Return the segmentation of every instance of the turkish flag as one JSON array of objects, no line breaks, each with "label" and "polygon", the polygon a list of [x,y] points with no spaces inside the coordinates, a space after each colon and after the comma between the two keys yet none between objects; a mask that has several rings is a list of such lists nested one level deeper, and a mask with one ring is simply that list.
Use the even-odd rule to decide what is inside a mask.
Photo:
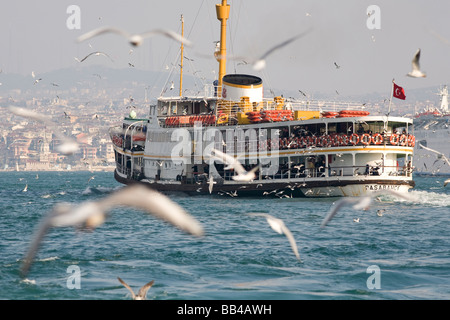
[{"label": "turkish flag", "polygon": [[394,88],[393,89],[393,97],[400,99],[405,100],[406,98],[405,92],[403,88],[399,86],[394,83],[393,84]]}]

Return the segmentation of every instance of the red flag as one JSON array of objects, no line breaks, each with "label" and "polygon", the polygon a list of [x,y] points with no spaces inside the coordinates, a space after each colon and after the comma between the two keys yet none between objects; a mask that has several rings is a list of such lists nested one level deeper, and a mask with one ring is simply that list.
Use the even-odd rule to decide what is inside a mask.
[{"label": "red flag", "polygon": [[394,88],[393,89],[393,97],[400,99],[405,100],[406,98],[405,92],[403,88],[399,86],[394,83],[393,84]]}]

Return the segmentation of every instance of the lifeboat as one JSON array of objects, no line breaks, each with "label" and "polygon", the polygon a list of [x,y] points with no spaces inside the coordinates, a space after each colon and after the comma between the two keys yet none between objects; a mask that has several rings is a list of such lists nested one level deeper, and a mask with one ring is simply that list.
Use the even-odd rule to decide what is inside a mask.
[{"label": "lifeboat", "polygon": [[367,111],[351,110],[341,110],[336,117],[342,118],[343,117],[360,117],[367,116],[371,113]]}]

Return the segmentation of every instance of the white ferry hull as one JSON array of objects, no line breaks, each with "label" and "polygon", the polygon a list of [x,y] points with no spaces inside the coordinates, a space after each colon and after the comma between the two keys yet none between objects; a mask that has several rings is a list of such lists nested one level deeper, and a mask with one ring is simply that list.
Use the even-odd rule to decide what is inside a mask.
[{"label": "white ferry hull", "polygon": [[387,190],[393,190],[399,192],[406,192],[415,186],[414,180],[396,179],[391,180],[381,179],[374,180],[370,178],[366,180],[361,179],[357,181],[353,180],[344,180],[328,179],[330,180],[305,181],[302,179],[296,179],[281,181],[266,182],[263,184],[258,181],[242,183],[232,182],[218,183],[214,184],[213,189],[209,192],[209,184],[205,181],[195,184],[184,184],[178,181],[165,182],[146,179],[139,180],[131,179],[115,170],[115,179],[119,182],[125,184],[133,184],[138,183],[143,184],[153,189],[167,193],[179,192],[191,195],[215,195],[235,197],[271,197],[275,198],[322,197],[332,197],[365,196],[378,191]]}]

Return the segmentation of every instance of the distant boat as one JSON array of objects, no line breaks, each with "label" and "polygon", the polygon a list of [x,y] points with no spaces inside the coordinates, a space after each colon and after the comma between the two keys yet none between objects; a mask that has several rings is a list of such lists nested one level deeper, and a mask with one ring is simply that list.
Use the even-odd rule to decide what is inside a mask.
[{"label": "distant boat", "polygon": [[447,85],[443,85],[437,94],[440,96],[440,108],[428,107],[416,115],[414,121],[414,134],[416,138],[415,155],[413,165],[415,168],[415,173],[419,175],[450,175],[450,168],[440,156],[422,147],[427,147],[438,151],[450,158],[450,144],[448,143],[450,135],[450,112],[448,100],[448,89]]},{"label": "distant boat", "polygon": [[28,186],[28,184],[26,184],[25,189],[24,187],[23,192],[27,192]]}]

